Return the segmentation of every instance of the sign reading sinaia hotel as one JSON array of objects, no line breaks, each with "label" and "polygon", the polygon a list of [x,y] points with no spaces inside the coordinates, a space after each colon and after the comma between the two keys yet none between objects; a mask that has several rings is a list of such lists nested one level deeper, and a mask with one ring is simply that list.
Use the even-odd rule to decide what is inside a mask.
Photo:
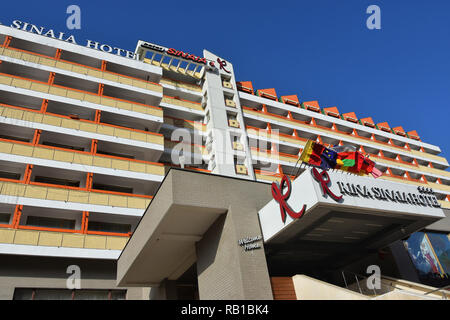
[{"label": "sign reading sinaia hotel", "polygon": [[[69,43],[78,44],[73,35],[67,35],[62,32],[56,32],[52,29],[48,29],[44,27],[35,25],[27,22],[23,22],[19,20],[14,20],[11,25],[11,28],[13,28],[32,33],[55,39],[64,41]],[[130,51],[119,48],[106,44],[102,44],[98,42],[90,40],[86,40],[86,47],[98,50],[104,52],[113,54],[135,60],[139,60],[139,56],[132,51]]]},{"label": "sign reading sinaia hotel", "polygon": [[375,212],[382,215],[387,212],[413,216],[444,217],[442,209],[431,189],[424,188],[411,185],[349,174],[338,170],[319,174],[317,169],[311,169],[304,172],[292,182],[292,185],[281,185],[282,190],[278,189],[274,194],[279,196],[274,198],[258,212],[265,243],[282,232],[295,222],[302,223],[302,219],[310,214],[314,214],[314,210],[319,206],[331,208],[335,210],[351,212],[353,208],[363,212]]}]

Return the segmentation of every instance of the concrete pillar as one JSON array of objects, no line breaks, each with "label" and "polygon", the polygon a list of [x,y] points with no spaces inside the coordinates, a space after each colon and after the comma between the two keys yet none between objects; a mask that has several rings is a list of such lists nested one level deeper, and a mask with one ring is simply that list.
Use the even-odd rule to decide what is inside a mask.
[{"label": "concrete pillar", "polygon": [[14,296],[14,286],[0,286],[0,300],[12,300]]},{"label": "concrete pillar", "polygon": [[203,239],[197,243],[197,266],[199,293],[199,299],[204,300],[222,299],[233,300],[237,299],[246,300],[269,300],[273,299],[270,281],[262,240],[258,242],[262,248],[249,251],[245,251],[243,247],[238,244],[239,239],[261,235],[257,213],[254,208],[230,207],[227,213],[219,218],[204,235]]},{"label": "concrete pillar", "polygon": [[151,288],[128,288],[127,291],[126,296],[126,300],[149,300],[150,296],[150,292]]},{"label": "concrete pillar", "polygon": [[159,287],[153,287],[151,288],[149,296],[150,296],[150,300],[177,300],[177,296],[176,281],[172,280],[168,280],[166,279],[160,283]]}]

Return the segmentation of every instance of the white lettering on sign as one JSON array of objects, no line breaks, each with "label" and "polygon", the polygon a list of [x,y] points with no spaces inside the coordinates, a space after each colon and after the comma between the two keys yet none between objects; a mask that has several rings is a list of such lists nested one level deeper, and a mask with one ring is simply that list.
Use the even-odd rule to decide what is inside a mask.
[{"label": "white lettering on sign", "polygon": [[340,181],[336,181],[341,193],[348,196],[359,197],[388,201],[420,206],[425,206],[437,208],[441,207],[436,197],[431,189],[418,188],[419,194],[408,192],[404,192],[386,188],[381,188],[373,186],[372,187],[362,186],[360,184],[348,183],[344,183]]},{"label": "white lettering on sign", "polygon": [[[19,20],[14,20],[11,25],[11,27],[17,29],[59,40],[75,44],[77,43],[73,35],[66,36],[64,32],[55,33],[54,30],[36,26],[27,22],[23,22]],[[113,54],[135,60],[139,60],[139,55],[134,53],[134,52],[111,46],[107,44],[102,44],[98,42],[90,40],[87,40],[86,47],[104,52]]]},{"label": "white lettering on sign", "polygon": [[238,240],[238,244],[241,246],[243,246],[245,251],[248,251],[261,248],[261,245],[258,243],[254,243],[261,240],[263,236],[259,235],[258,236],[252,237],[248,237]]}]

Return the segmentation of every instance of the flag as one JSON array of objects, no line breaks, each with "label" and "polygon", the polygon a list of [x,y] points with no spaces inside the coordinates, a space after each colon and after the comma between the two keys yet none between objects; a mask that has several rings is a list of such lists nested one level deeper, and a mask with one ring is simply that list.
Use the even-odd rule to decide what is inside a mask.
[{"label": "flag", "polygon": [[336,167],[337,163],[337,152],[327,148],[324,148],[324,149],[320,157],[321,157],[321,162],[320,167],[325,170],[328,169],[333,169]]},{"label": "flag", "polygon": [[325,149],[326,148],[322,145],[311,140],[308,140],[304,148],[300,157],[300,160],[305,163],[307,163],[313,165],[320,166],[321,162],[322,162],[321,155]]},{"label": "flag", "polygon": [[374,166],[371,172],[372,176],[375,178],[379,178],[383,174],[380,170],[375,167]]},{"label": "flag", "polygon": [[364,173],[368,174],[371,173],[374,167],[375,163],[367,157],[365,157],[363,161],[363,163],[361,169]]},{"label": "flag", "polygon": [[355,152],[341,152],[337,154],[337,159],[343,163],[339,165],[342,167],[351,167],[355,165]]},{"label": "flag", "polygon": [[331,149],[336,152],[338,153],[345,152],[354,152],[356,151],[356,147],[355,146],[347,145],[342,146],[336,145],[331,148]]},{"label": "flag", "polygon": [[359,152],[354,152],[354,154],[355,164],[352,166],[348,168],[348,172],[354,173],[357,174],[361,174],[361,172],[364,160],[365,157]]},{"label": "flag", "polygon": [[311,140],[308,140],[300,156],[300,160],[305,163],[316,166],[319,166],[325,170],[334,168],[360,175],[369,174],[369,173],[375,178],[382,176],[382,172],[375,167],[375,162],[357,151],[351,151],[356,149],[354,146],[335,146],[331,148],[327,148],[319,143]]}]

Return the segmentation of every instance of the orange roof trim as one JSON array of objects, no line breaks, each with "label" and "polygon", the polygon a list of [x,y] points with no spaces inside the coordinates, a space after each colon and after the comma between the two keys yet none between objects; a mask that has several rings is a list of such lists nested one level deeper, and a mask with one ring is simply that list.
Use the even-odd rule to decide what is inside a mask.
[{"label": "orange roof trim", "polygon": [[413,139],[418,140],[420,141],[420,137],[417,132],[416,130],[413,130],[408,132],[408,136]]},{"label": "orange roof trim", "polygon": [[261,89],[257,90],[257,94],[262,97],[274,100],[277,100],[277,96],[276,92],[274,88],[271,88],[267,89]]},{"label": "orange roof trim", "polygon": [[338,107],[328,107],[323,109],[326,115],[334,117],[339,118],[340,114],[337,108]]},{"label": "orange roof trim", "polygon": [[401,136],[406,136],[406,134],[404,130],[401,126],[397,126],[399,127],[394,127],[393,130],[395,133]]},{"label": "orange roof trim", "polygon": [[360,119],[362,125],[367,126],[373,128],[375,128],[375,124],[372,118],[371,117],[367,117],[367,118]]},{"label": "orange roof trim", "polygon": [[253,86],[251,81],[242,81],[240,82],[236,82],[238,89],[242,90],[243,91],[248,93],[253,94],[254,91]]},{"label": "orange roof trim", "polygon": [[344,119],[345,120],[355,123],[359,122],[358,121],[358,119],[355,113],[353,112],[348,112],[350,113],[346,113],[342,114],[342,115]]},{"label": "orange roof trim", "polygon": [[300,106],[300,103],[298,98],[297,95],[291,95],[287,96],[282,96],[281,99],[283,103],[292,105],[296,106]]},{"label": "orange roof trim", "polygon": [[316,112],[320,112],[320,107],[318,101],[307,101],[302,103],[303,107],[307,109],[308,110],[314,111]]},{"label": "orange roof trim", "polygon": [[381,130],[388,132],[391,132],[391,129],[387,122],[385,122],[377,124],[377,127]]}]

